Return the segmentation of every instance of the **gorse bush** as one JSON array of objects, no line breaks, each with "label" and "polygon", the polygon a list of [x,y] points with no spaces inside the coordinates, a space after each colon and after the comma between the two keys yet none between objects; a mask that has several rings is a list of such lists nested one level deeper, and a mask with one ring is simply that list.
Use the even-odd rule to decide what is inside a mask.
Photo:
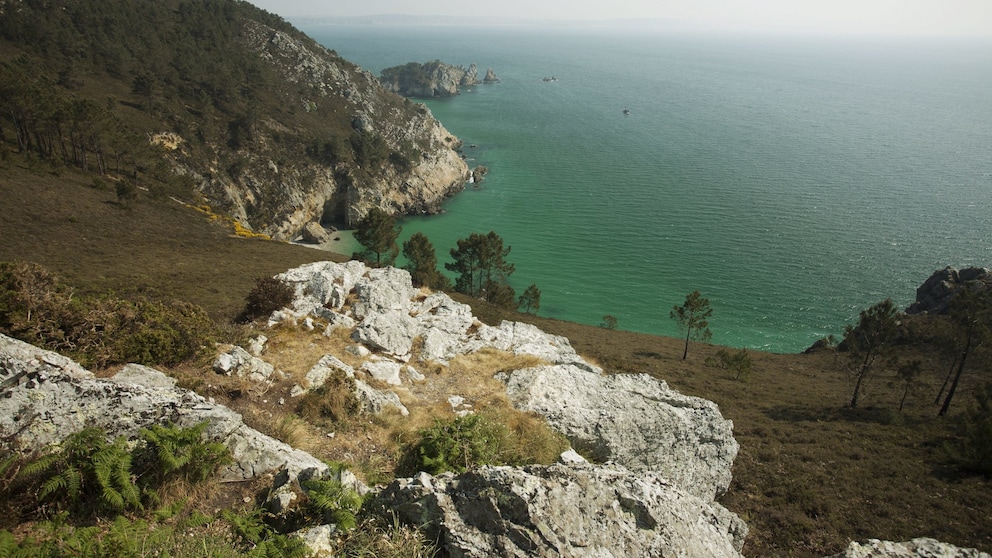
[{"label": "gorse bush", "polygon": [[992,478],[992,383],[986,383],[977,387],[974,394],[974,402],[959,418],[959,437],[956,442],[945,447],[945,452],[954,464],[964,472],[982,475],[988,478]]},{"label": "gorse bush", "polygon": [[243,321],[251,321],[261,318],[266,318],[275,311],[287,307],[292,303],[295,293],[293,287],[274,277],[263,277],[258,279],[246,298],[246,305],[241,315]]},{"label": "gorse bush", "polygon": [[19,262],[0,262],[0,332],[33,344],[73,356],[84,365],[100,367],[131,362],[142,364],[172,366],[197,356],[215,335],[215,325],[199,306],[179,301],[163,302],[140,297],[130,300],[110,296],[81,298],[38,264]]}]

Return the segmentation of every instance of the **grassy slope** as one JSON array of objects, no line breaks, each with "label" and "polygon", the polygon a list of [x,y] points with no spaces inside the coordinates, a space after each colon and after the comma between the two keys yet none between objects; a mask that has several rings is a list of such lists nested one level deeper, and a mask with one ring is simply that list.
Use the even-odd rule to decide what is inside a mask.
[{"label": "grassy slope", "polygon": [[[681,341],[501,312],[467,300],[487,322],[504,318],[530,320],[547,331],[567,336],[580,353],[615,372],[644,372],[665,380],[680,391],[717,401],[726,417],[733,419],[741,451],[735,464],[734,483],[722,502],[745,519],[752,530],[744,550],[747,556],[820,556],[841,550],[849,539],[878,538],[900,540],[926,535],[959,545],[992,550],[992,482],[952,476],[944,465],[939,446],[953,434],[953,423],[933,418],[936,410],[928,403],[935,392],[936,377],[930,377],[925,390],[910,399],[906,414],[896,414],[897,392],[877,381],[870,409],[856,413],[843,409],[850,388],[829,354],[793,355],[754,353],[754,378],[747,384],[730,379],[726,371],[703,364],[718,348],[694,344],[687,362],[681,362]],[[218,319],[229,320],[235,316],[256,277],[270,275],[305,262],[330,258],[329,254],[285,244],[235,238],[229,229],[166,198],[151,199],[144,191],[129,209],[118,205],[113,190],[92,188],[93,176],[26,163],[15,155],[0,163],[0,260],[35,260],[83,291],[136,291],[189,300],[202,306]]]}]

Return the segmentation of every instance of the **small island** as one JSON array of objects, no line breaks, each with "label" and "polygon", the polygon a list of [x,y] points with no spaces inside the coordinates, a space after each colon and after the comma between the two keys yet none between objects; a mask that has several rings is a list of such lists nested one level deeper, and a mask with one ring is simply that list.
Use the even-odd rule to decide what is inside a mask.
[{"label": "small island", "polygon": [[492,68],[488,68],[483,78],[479,80],[477,67],[474,63],[467,67],[447,64],[439,60],[435,60],[421,64],[414,62],[381,70],[380,81],[385,89],[406,97],[427,98],[454,96],[460,94],[459,87],[500,82]]}]

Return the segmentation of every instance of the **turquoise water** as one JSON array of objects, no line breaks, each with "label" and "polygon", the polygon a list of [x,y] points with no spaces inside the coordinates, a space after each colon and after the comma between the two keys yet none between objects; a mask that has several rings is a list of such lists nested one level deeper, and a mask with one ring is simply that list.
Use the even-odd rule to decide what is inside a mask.
[{"label": "turquoise water", "polygon": [[597,325],[605,313],[617,316],[620,329],[676,335],[668,310],[696,288],[711,300],[714,343],[792,353],[852,322],[859,310],[889,296],[903,307],[914,299],[916,287],[937,268],[992,264],[992,44],[977,42],[734,37],[507,28],[303,26],[311,36],[377,75],[383,67],[438,58],[450,63],[493,67],[502,83],[472,88],[456,98],[426,102],[436,117],[466,144],[465,157],[491,169],[486,181],[449,201],[445,215],[403,220],[403,239],[418,231],[430,237],[443,260],[458,238],[495,229],[511,247],[517,291],[535,282],[542,291],[540,315]]}]

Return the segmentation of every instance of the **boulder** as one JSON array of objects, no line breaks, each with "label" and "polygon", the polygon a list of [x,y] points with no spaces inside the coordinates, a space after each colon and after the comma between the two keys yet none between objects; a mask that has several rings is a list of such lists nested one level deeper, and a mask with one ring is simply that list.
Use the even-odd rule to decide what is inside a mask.
[{"label": "boulder", "polygon": [[396,362],[388,360],[366,361],[360,369],[365,372],[374,379],[389,385],[398,386],[403,384],[400,375],[401,369],[401,365]]},{"label": "boulder", "polygon": [[989,554],[978,550],[961,548],[929,538],[918,538],[905,542],[893,542],[871,539],[864,543],[851,542],[844,552],[833,555],[827,558],[992,558]]},{"label": "boulder", "polygon": [[688,558],[739,558],[747,528],[737,516],[716,503],[689,494],[656,472],[634,473],[619,465],[597,466],[574,459],[549,466],[507,467],[481,467],[459,475],[447,473],[435,477],[423,472],[413,478],[396,480],[379,494],[374,505],[395,514],[400,521],[426,530],[429,537],[436,537],[445,555],[465,557],[585,557],[676,556]]},{"label": "boulder", "polygon": [[669,388],[666,383],[647,375],[603,375],[570,365],[557,365],[520,370],[498,376],[507,383],[507,395],[516,408],[544,415],[552,427],[567,436],[574,446],[601,461],[615,462],[635,472],[655,471],[669,479],[676,485],[703,499],[710,500],[726,491],[731,481],[731,467],[739,447],[732,433],[732,422],[723,418],[716,404],[707,400],[683,395]]},{"label": "boulder", "polygon": [[209,423],[204,434],[208,440],[224,442],[231,451],[234,462],[220,471],[219,481],[241,481],[255,478],[263,474],[280,472],[284,482],[326,473],[327,465],[305,452],[293,448],[245,425],[241,416],[225,406],[212,403],[195,393],[172,385],[160,374],[152,374],[145,368],[126,368],[118,378],[100,379],[65,357],[4,336],[0,334],[0,378],[16,380],[4,383],[0,397],[0,442],[10,449],[29,453],[43,450],[62,441],[67,436],[89,426],[102,427],[110,437],[124,436],[130,439],[136,438],[140,430],[154,424],[174,424],[181,427],[191,427],[203,422]]},{"label": "boulder", "polygon": [[330,233],[322,226],[316,222],[309,222],[303,227],[302,234],[303,241],[312,244],[322,244],[326,242],[330,239]]},{"label": "boulder", "polygon": [[360,405],[362,412],[377,414],[382,412],[387,408],[393,408],[399,411],[402,416],[409,416],[409,411],[402,403],[398,395],[394,392],[375,389],[366,383],[360,380],[356,380],[356,395]]},{"label": "boulder", "polygon": [[246,378],[254,382],[266,382],[274,372],[274,366],[252,355],[243,348],[236,346],[229,351],[218,356],[215,360],[212,367],[215,372],[228,375],[235,374],[239,377]]}]

